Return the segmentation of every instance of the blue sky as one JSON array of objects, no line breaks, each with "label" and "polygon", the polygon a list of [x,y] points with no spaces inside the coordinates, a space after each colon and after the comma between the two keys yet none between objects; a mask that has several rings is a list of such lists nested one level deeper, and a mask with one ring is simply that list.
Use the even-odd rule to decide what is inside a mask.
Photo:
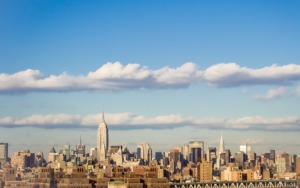
[{"label": "blue sky", "polygon": [[68,143],[74,146],[79,140],[80,134],[88,147],[96,147],[96,129],[104,109],[110,132],[110,143],[116,145],[127,144],[133,151],[139,142],[149,141],[155,151],[165,151],[193,140],[204,140],[206,146],[216,146],[223,130],[225,143],[232,151],[237,151],[239,143],[247,141],[258,153],[271,149],[299,154],[300,108],[299,102],[300,92],[299,82],[300,78],[300,22],[299,1],[87,1],[14,1],[2,0],[0,6],[0,141],[10,143],[10,152],[29,148],[36,152],[40,150],[48,152],[53,145],[57,148]]}]

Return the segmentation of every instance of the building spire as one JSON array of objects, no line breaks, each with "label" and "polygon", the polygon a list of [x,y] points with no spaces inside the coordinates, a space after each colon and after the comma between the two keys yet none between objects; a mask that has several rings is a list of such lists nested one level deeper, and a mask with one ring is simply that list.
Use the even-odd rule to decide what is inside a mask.
[{"label": "building spire", "polygon": [[80,146],[82,142],[81,137],[81,133],[80,135]]},{"label": "building spire", "polygon": [[103,110],[102,115],[102,122],[105,123],[104,112]]},{"label": "building spire", "polygon": [[223,132],[222,130],[221,132],[220,145],[219,151],[222,152],[224,152],[225,148],[224,147]]}]

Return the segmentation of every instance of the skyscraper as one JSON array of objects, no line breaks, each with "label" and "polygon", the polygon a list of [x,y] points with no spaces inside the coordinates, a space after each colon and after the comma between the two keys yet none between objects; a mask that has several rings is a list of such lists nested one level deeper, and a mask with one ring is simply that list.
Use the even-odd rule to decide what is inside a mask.
[{"label": "skyscraper", "polygon": [[[223,135],[221,132],[220,144],[218,152],[217,161],[217,168],[220,168],[221,166],[221,154],[225,153],[225,149],[223,137]],[[225,164],[225,161],[224,162]]]},{"label": "skyscraper", "polygon": [[200,157],[201,160],[204,156],[204,142],[202,141],[193,141],[189,142],[189,161],[195,163],[195,165]]},{"label": "skyscraper", "polygon": [[102,117],[102,121],[99,125],[97,135],[97,141],[98,161],[104,161],[106,157],[107,152],[109,144],[109,138],[107,124],[105,123],[104,114],[103,112]]},{"label": "skyscraper", "polygon": [[149,164],[151,162],[152,158],[152,149],[149,143],[142,143],[138,144],[137,148],[138,158],[140,158],[144,160],[145,164]]},{"label": "skyscraper", "polygon": [[8,156],[8,143],[0,143],[0,160],[7,160]]},{"label": "skyscraper", "polygon": [[8,143],[0,143],[0,167],[7,161],[8,157]]}]

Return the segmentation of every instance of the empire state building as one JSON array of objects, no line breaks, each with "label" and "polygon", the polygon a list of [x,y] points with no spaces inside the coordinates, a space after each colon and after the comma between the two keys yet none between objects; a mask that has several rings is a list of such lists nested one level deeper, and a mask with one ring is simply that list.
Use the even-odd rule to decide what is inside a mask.
[{"label": "empire state building", "polygon": [[98,161],[104,161],[106,157],[107,152],[109,143],[109,138],[107,124],[105,123],[104,114],[103,112],[102,117],[102,121],[99,125],[97,133],[97,141]]}]

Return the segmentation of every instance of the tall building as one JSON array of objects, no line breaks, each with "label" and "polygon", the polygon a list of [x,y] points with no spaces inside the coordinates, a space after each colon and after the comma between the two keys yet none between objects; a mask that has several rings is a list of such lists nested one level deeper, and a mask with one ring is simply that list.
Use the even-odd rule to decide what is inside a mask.
[{"label": "tall building", "polygon": [[90,153],[89,154],[92,159],[97,159],[97,148],[90,148]]},{"label": "tall building", "polygon": [[175,167],[179,167],[177,165],[178,162],[181,162],[181,156],[180,158],[181,154],[181,153],[178,149],[174,148],[170,150],[170,161],[174,161]]},{"label": "tall building", "polygon": [[216,160],[216,155],[217,157],[216,153],[217,155],[217,151],[216,147],[208,147],[206,151],[206,160],[209,161],[213,161],[213,159]]},{"label": "tall building", "polygon": [[291,162],[291,158],[289,154],[285,152],[277,155],[276,163],[277,173],[281,173],[290,172],[292,167]]},{"label": "tall building", "polygon": [[149,143],[141,143],[139,144],[138,144],[137,148],[137,152],[138,158],[143,159],[145,163],[145,164],[149,164],[151,162],[152,158],[152,149]]},{"label": "tall building", "polygon": [[63,145],[60,149],[60,154],[62,154],[63,158],[64,159],[62,160],[67,162],[71,160],[71,150],[70,145],[66,144],[68,145]]},{"label": "tall building", "polygon": [[8,156],[8,143],[0,143],[0,160],[7,160]]},{"label": "tall building", "polygon": [[105,122],[104,116],[104,112],[102,115],[102,121],[99,125],[97,135],[97,141],[98,161],[104,161],[106,157],[107,152],[109,144],[109,137],[107,125]]},{"label": "tall building", "polygon": [[58,159],[59,155],[59,153],[56,153],[55,149],[56,148],[52,147],[48,155],[48,162],[54,162]]},{"label": "tall building", "polygon": [[300,155],[298,155],[295,162],[296,162],[296,170],[295,170],[297,175],[300,175]]},{"label": "tall building", "polygon": [[221,133],[220,143],[219,152],[220,153],[226,152],[225,151],[224,141],[223,138],[223,134]]},{"label": "tall building", "polygon": [[204,142],[202,141],[191,141],[189,144],[189,161],[194,163],[196,164],[199,158],[200,158],[200,159],[204,157]]},{"label": "tall building", "polygon": [[34,153],[30,153],[30,150],[25,150],[21,152],[15,152],[11,158],[11,165],[13,166],[22,167],[20,168],[25,167],[34,167],[35,165],[35,155]]},{"label": "tall building", "polygon": [[247,143],[240,145],[240,151],[244,153],[245,154],[247,154]]},{"label": "tall building", "polygon": [[235,156],[235,162],[238,163],[238,164],[240,168],[243,167],[243,163],[244,163],[246,158],[246,154],[244,152],[240,151],[236,153]]},{"label": "tall building", "polygon": [[159,162],[162,158],[163,160],[163,153],[161,152],[155,152],[155,159]]},{"label": "tall building", "polygon": [[[217,168],[220,168],[222,164],[221,160],[221,156],[224,152],[225,154],[225,149],[223,137],[223,135],[221,132],[220,144],[217,157]],[[225,164],[225,161],[224,162]]]},{"label": "tall building", "polygon": [[85,155],[85,145],[82,144],[82,140],[80,135],[80,142],[77,146],[76,144],[76,152],[79,157],[84,157]]},{"label": "tall building", "polygon": [[275,154],[275,150],[270,150],[270,160],[274,161],[272,162],[275,163],[275,158],[276,158]]},{"label": "tall building", "polygon": [[213,180],[213,171],[212,162],[206,161],[204,160],[197,163],[197,175],[200,182],[208,182]]},{"label": "tall building", "polygon": [[0,169],[8,159],[8,143],[0,143]]}]

